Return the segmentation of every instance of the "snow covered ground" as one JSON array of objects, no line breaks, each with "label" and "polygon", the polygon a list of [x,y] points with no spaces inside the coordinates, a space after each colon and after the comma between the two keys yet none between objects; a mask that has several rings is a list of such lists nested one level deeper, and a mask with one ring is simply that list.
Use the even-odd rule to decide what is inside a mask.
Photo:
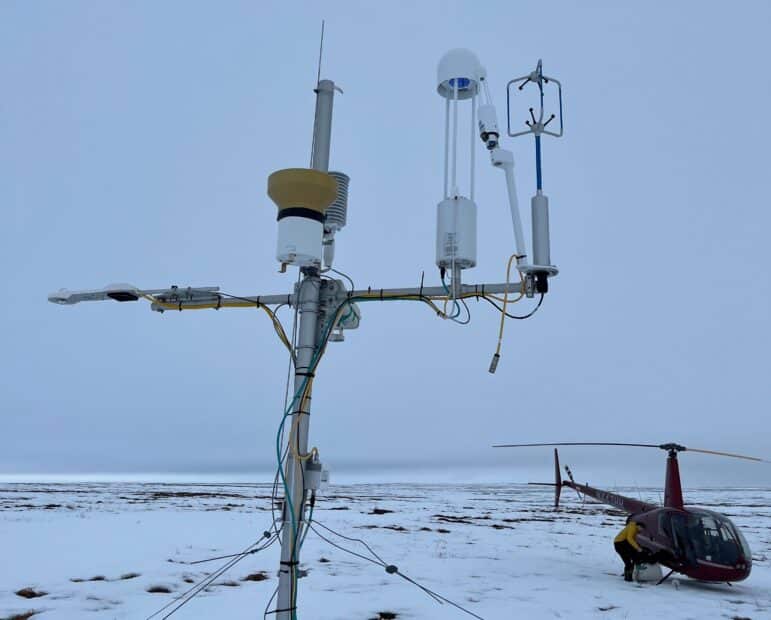
[{"label": "snow covered ground", "polygon": [[[687,501],[727,513],[745,534],[753,550],[754,571],[747,581],[731,586],[700,583],[677,577],[660,586],[624,583],[611,540],[624,521],[618,513],[596,503],[582,504],[565,489],[560,513],[551,512],[551,489],[518,485],[460,484],[360,484],[329,487],[316,505],[316,521],[352,538],[364,538],[386,562],[397,565],[401,572],[486,619],[593,618],[751,619],[771,618],[771,489],[686,490]],[[191,565],[186,562],[241,551],[271,525],[270,485],[224,484],[93,483],[0,484],[0,619],[30,617],[43,619],[146,618],[224,562]],[[436,619],[471,618],[450,605],[439,605],[411,583],[333,547],[311,531],[303,548],[298,618],[305,620]],[[175,618],[260,618],[277,584],[278,544],[247,557],[171,617]],[[363,546],[337,538],[320,528],[331,539],[364,555]],[[25,588],[44,595],[27,599],[15,593]],[[644,499],[659,501],[659,490],[641,491]]]}]

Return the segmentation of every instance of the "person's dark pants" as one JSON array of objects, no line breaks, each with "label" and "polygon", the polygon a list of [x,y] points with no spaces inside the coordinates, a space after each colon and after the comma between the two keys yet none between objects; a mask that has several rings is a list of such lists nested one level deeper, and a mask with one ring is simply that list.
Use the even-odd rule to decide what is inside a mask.
[{"label": "person's dark pants", "polygon": [[635,564],[641,562],[641,555],[628,541],[624,540],[624,541],[614,543],[615,550],[621,558],[624,564],[624,574],[625,580],[630,581],[632,580],[632,574]]}]

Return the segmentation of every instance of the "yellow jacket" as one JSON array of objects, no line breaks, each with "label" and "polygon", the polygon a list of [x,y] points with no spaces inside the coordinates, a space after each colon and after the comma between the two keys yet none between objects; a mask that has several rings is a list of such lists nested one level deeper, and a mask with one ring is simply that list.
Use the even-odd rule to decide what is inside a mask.
[{"label": "yellow jacket", "polygon": [[625,541],[629,543],[633,548],[639,552],[643,550],[642,549],[635,539],[638,532],[638,526],[636,522],[630,521],[620,533],[614,538],[614,543],[617,543]]}]

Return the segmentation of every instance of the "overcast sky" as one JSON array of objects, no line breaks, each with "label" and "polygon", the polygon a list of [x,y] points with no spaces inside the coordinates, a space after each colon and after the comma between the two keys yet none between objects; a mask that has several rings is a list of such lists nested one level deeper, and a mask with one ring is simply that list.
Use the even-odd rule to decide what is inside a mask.
[{"label": "overcast sky", "polygon": [[[314,387],[311,443],[336,468],[391,466],[492,467],[520,481],[519,467],[550,463],[548,449],[517,453],[491,450],[491,443],[554,440],[665,441],[771,457],[769,190],[771,6],[766,2],[652,2],[620,3],[478,2],[298,3],[288,2],[0,2],[0,254],[4,302],[0,308],[0,472],[245,472],[271,466],[288,360],[263,313],[249,309],[157,314],[143,304],[94,303],[62,308],[45,301],[55,288],[96,288],[115,281],[146,287],[217,285],[236,295],[289,291],[297,272],[277,273],[275,207],[265,195],[267,176],[276,169],[308,165],[320,20],[328,20],[322,74],[345,90],[336,98],[331,167],[351,175],[348,225],[338,236],[336,267],[350,273],[359,288],[405,286],[438,282],[434,261],[436,203],[442,198],[443,102],[435,91],[435,64],[447,49],[462,46],[475,50],[484,65],[503,122],[506,81],[529,71],[538,59],[565,85],[565,137],[544,142],[544,187],[551,200],[552,258],[562,271],[534,319],[508,324],[498,373],[486,372],[497,337],[497,314],[487,303],[471,303],[472,323],[464,327],[440,320],[420,304],[365,304],[360,329],[329,347]],[[477,153],[478,267],[464,273],[466,282],[501,282],[513,240],[502,173],[491,167],[480,142]],[[686,454],[684,482],[767,482],[771,469]],[[663,478],[663,454],[613,453],[613,482]],[[533,143],[530,137],[513,140],[520,200],[526,206],[534,190]],[[608,453],[573,451],[571,460],[597,466]]]}]

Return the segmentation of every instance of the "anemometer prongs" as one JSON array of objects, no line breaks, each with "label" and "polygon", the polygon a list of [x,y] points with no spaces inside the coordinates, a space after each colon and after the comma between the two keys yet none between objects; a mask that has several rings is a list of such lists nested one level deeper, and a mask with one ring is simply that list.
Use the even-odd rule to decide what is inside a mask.
[{"label": "anemometer prongs", "polygon": [[[542,75],[542,60],[539,59],[535,70],[526,75],[510,80],[507,86],[507,132],[510,137],[516,137],[532,133],[536,136],[544,134],[560,138],[563,134],[562,93],[560,82],[554,78]],[[515,91],[522,91],[527,85],[532,83],[537,86],[539,91],[539,111],[537,119],[534,113],[534,108],[529,108],[531,118],[525,122],[529,129],[517,132],[512,132],[511,119],[512,86],[517,86]],[[559,120],[559,133],[545,128],[556,119],[556,114],[550,114],[549,118],[544,122],[544,86],[550,83],[555,84],[557,88]]]}]

